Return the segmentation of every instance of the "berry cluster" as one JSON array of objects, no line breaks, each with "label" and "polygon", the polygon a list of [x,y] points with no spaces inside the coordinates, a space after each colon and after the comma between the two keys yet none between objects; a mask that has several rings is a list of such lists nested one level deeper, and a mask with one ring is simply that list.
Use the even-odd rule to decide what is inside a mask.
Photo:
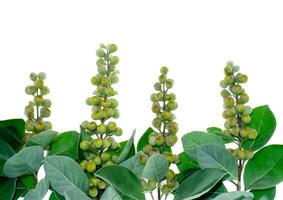
[{"label": "berry cluster", "polygon": [[46,77],[45,73],[42,72],[38,74],[34,73],[30,73],[30,78],[33,82],[33,85],[28,86],[25,88],[25,92],[29,95],[32,95],[34,98],[32,102],[31,100],[25,108],[25,114],[28,119],[26,121],[25,127],[27,132],[30,133],[29,136],[35,135],[43,131],[48,130],[52,128],[52,126],[51,122],[43,120],[46,118],[50,117],[51,113],[50,106],[51,108],[51,101],[48,99],[44,99],[44,96],[48,94],[49,92],[49,88],[43,84]]},{"label": "berry cluster", "polygon": [[256,139],[257,135],[257,130],[249,128],[252,118],[251,119],[252,108],[245,104],[249,101],[249,97],[241,85],[242,84],[247,82],[248,78],[246,74],[239,73],[240,68],[231,62],[227,62],[225,69],[224,67],[225,78],[219,83],[223,89],[221,92],[221,96],[223,97],[224,107],[223,117],[226,120],[224,125],[225,127],[223,134],[228,137],[233,139],[240,147],[236,149],[230,149],[230,151],[236,158],[240,160],[244,160],[249,159],[253,157],[253,152],[249,150],[245,150],[241,148],[241,144],[247,139]]},{"label": "berry cluster", "polygon": [[[152,122],[153,127],[155,128],[155,132],[154,132],[149,135],[148,142],[150,144],[143,146],[143,153],[141,156],[141,162],[145,164],[147,160],[151,155],[156,154],[162,154],[166,156],[170,164],[172,163],[176,164],[179,163],[179,156],[172,153],[170,149],[177,141],[178,139],[176,134],[178,130],[178,124],[174,121],[175,117],[172,111],[176,110],[178,106],[176,99],[176,95],[172,93],[168,93],[169,89],[173,88],[174,81],[167,78],[168,68],[163,66],[160,70],[161,74],[159,77],[159,81],[154,84],[154,89],[157,91],[151,95],[152,107],[152,111],[156,115]],[[162,184],[156,184],[154,185],[152,179],[146,182],[142,179],[142,185],[144,185],[144,191],[152,190],[156,188],[156,186],[161,185],[160,189],[163,194],[167,195],[171,192],[177,188],[178,184],[175,174],[172,170],[169,170],[166,178],[166,182]]]},{"label": "berry cluster", "polygon": [[122,129],[118,127],[114,121],[110,120],[112,118],[117,119],[119,116],[118,105],[118,101],[112,97],[117,94],[112,85],[118,82],[118,71],[115,69],[120,59],[112,54],[117,51],[117,46],[114,44],[107,45],[101,44],[99,49],[96,52],[98,59],[96,63],[98,71],[98,74],[91,78],[91,83],[97,87],[92,97],[87,98],[86,103],[87,105],[92,106],[92,121],[84,121],[81,126],[84,131],[90,135],[93,139],[81,141],[80,148],[87,153],[84,160],[81,161],[80,165],[90,176],[89,182],[90,186],[89,195],[94,198],[99,198],[107,186],[106,182],[94,176],[94,172],[102,167],[112,165],[117,161],[117,156],[112,155],[110,152],[119,150],[120,144],[114,140],[113,136],[120,136],[122,133]]}]

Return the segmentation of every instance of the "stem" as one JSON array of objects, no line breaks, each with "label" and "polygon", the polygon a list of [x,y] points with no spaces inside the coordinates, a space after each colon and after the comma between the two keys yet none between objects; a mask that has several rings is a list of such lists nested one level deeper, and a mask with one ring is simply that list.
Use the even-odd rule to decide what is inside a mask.
[{"label": "stem", "polygon": [[161,200],[161,193],[160,189],[160,185],[159,183],[157,190],[158,196],[158,200]]}]

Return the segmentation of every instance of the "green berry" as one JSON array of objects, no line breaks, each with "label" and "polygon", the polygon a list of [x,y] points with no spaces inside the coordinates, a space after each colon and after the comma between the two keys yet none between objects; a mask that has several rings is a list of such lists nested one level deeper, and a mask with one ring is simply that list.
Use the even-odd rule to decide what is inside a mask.
[{"label": "green berry", "polygon": [[229,91],[227,89],[223,89],[221,92],[221,96],[224,98],[230,96],[231,95]]},{"label": "green berry", "polygon": [[90,131],[95,131],[95,130],[97,126],[96,122],[95,121],[91,121],[91,122],[87,124],[87,129]]},{"label": "green berry", "polygon": [[31,73],[30,76],[30,80],[35,81],[37,80],[37,74],[35,73]]},{"label": "green berry", "polygon": [[93,158],[93,162],[98,166],[102,165],[102,161],[100,157],[98,156],[96,156]]},{"label": "green berry", "polygon": [[112,132],[116,130],[117,126],[115,122],[109,122],[107,125],[107,130],[110,132]]},{"label": "green berry", "polygon": [[83,140],[85,141],[80,142],[80,148],[83,150],[88,150],[89,148],[89,141]]},{"label": "green berry", "polygon": [[42,105],[47,108],[50,108],[52,104],[52,102],[48,99],[46,99],[44,100]]},{"label": "green berry", "polygon": [[224,69],[224,73],[227,75],[229,75],[233,74],[233,68],[230,66],[226,66]]},{"label": "green berry", "polygon": [[159,81],[161,84],[166,82],[167,78],[165,75],[160,75],[159,77]]},{"label": "green berry", "polygon": [[249,139],[253,139],[252,140],[256,139],[258,134],[256,129],[250,129],[249,133],[248,134]]},{"label": "green berry", "polygon": [[121,128],[117,128],[115,132],[113,133],[117,136],[121,136],[123,132]]},{"label": "green berry", "polygon": [[99,138],[97,138],[92,141],[92,146],[98,149],[102,147],[103,143],[103,139]]},{"label": "green berry", "polygon": [[249,100],[249,96],[246,94],[242,94],[240,97],[240,102],[245,103],[247,103]]},{"label": "green berry", "polygon": [[167,75],[168,71],[168,68],[166,66],[162,66],[164,67],[161,67],[160,72],[162,75]]},{"label": "green berry", "polygon": [[152,112],[157,113],[159,113],[161,109],[161,107],[159,103],[157,102],[156,102],[152,104]]},{"label": "green berry", "polygon": [[169,111],[165,111],[161,113],[161,116],[163,120],[167,121],[172,119],[173,118],[173,114]]},{"label": "green berry", "polygon": [[115,65],[119,63],[119,58],[116,56],[114,56],[109,59],[109,60],[112,65]]},{"label": "green berry", "polygon": [[243,123],[245,123],[247,125],[251,123],[251,117],[248,115],[243,115],[241,119]]},{"label": "green berry", "polygon": [[42,118],[46,118],[50,116],[51,114],[51,110],[47,108],[43,107],[40,109],[40,117]]},{"label": "green berry", "polygon": [[152,124],[155,128],[160,129],[160,126],[161,128],[162,123],[161,119],[157,118],[154,118],[152,122]]},{"label": "green berry", "polygon": [[108,152],[103,152],[101,155],[101,160],[104,162],[106,162],[110,160],[111,156],[112,155]]},{"label": "green berry", "polygon": [[107,70],[105,66],[103,65],[99,65],[97,66],[98,72],[102,75],[106,75],[107,74]]},{"label": "green berry", "polygon": [[239,113],[245,112],[244,111],[245,109],[245,105],[243,104],[237,104],[235,107],[236,111]]},{"label": "green berry", "polygon": [[240,74],[237,78],[238,78],[239,83],[246,83],[248,80],[248,76],[244,74]]},{"label": "green berry", "polygon": [[163,145],[165,140],[164,141],[164,137],[163,136],[159,134],[159,136],[158,134],[155,138],[155,144],[159,146]]},{"label": "green berry", "polygon": [[46,74],[44,72],[40,72],[37,77],[38,77],[39,80],[45,80],[46,78]]},{"label": "green berry", "polygon": [[98,188],[101,189],[105,189],[107,185],[105,181],[100,181],[98,184]]},{"label": "green berry", "polygon": [[104,50],[103,49],[99,49],[96,51],[96,55],[100,58],[105,57],[106,54]]},{"label": "green berry", "polygon": [[236,111],[234,107],[228,107],[227,109],[226,107],[225,113],[226,111],[226,115],[229,117],[232,117],[236,115]]},{"label": "green berry", "polygon": [[170,122],[168,125],[168,131],[172,134],[176,134],[178,130],[178,124],[175,122]]},{"label": "green berry", "polygon": [[44,101],[43,97],[40,95],[38,95],[34,97],[34,103],[38,106],[42,105]]},{"label": "green berry", "polygon": [[140,162],[143,164],[145,164],[147,160],[149,157],[149,156],[145,154],[141,154],[140,158]]},{"label": "green berry", "polygon": [[243,89],[240,85],[233,85],[231,88],[231,92],[236,95],[238,95],[242,94],[244,90]]},{"label": "green berry", "polygon": [[167,107],[169,111],[172,111],[177,109],[178,105],[175,101],[170,101],[167,103]]},{"label": "green berry", "polygon": [[42,80],[36,80],[34,83],[34,85],[35,87],[40,89],[41,88],[44,86],[44,81]]},{"label": "green berry", "polygon": [[230,131],[230,133],[234,136],[238,137],[240,132],[239,128],[237,127],[233,128],[231,128]]},{"label": "green berry", "polygon": [[106,133],[107,129],[107,127],[103,124],[99,124],[97,127],[97,131],[99,134],[103,134]]},{"label": "green berry", "polygon": [[166,178],[170,180],[174,179],[176,176],[176,175],[173,170],[169,169],[167,172]]},{"label": "green berry", "polygon": [[249,132],[249,128],[245,127],[241,129],[240,132],[240,136],[244,138],[248,137]]},{"label": "green berry", "polygon": [[224,89],[228,87],[229,83],[224,80],[223,80],[221,81],[220,82],[220,86]]},{"label": "green berry", "polygon": [[106,139],[103,139],[103,143],[102,147],[105,149],[110,147],[112,143],[111,142],[108,138],[104,138]]},{"label": "green berry", "polygon": [[161,85],[159,82],[156,82],[154,85],[154,89],[157,91],[161,91],[162,90]]},{"label": "green berry", "polygon": [[233,84],[234,80],[234,78],[235,77],[228,75],[224,77],[224,81],[230,85]]},{"label": "green berry", "polygon": [[171,79],[167,79],[165,84],[166,84],[167,89],[169,89],[173,87],[174,83],[175,82]]},{"label": "green berry", "polygon": [[117,51],[118,49],[117,45],[115,44],[110,44],[108,48],[109,52],[109,53],[113,53]]},{"label": "green berry", "polygon": [[84,169],[85,169],[88,163],[86,160],[84,160],[80,162],[80,167]]},{"label": "green berry", "polygon": [[94,198],[95,197],[98,195],[98,191],[96,187],[93,187],[89,189],[89,195]]},{"label": "green berry", "polygon": [[155,189],[157,184],[157,182],[153,180],[149,180],[147,184],[148,185],[148,189],[151,190]]},{"label": "green berry", "polygon": [[95,177],[91,177],[89,181],[92,186],[97,187],[98,185],[101,180],[100,179]]},{"label": "green berry", "polygon": [[228,107],[232,107],[235,103],[235,101],[233,97],[229,96],[229,97],[224,98],[224,105]]},{"label": "green berry", "polygon": [[170,191],[170,189],[168,185],[163,185],[162,184],[161,189],[162,194],[167,195]]},{"label": "green berry", "polygon": [[153,149],[151,145],[145,145],[143,148],[143,152],[147,154],[149,154]]},{"label": "green berry", "polygon": [[27,86],[25,89],[26,94],[31,95],[32,95],[36,94],[37,90],[38,89],[34,86]]},{"label": "green berry", "polygon": [[166,143],[169,147],[171,147],[175,144],[176,144],[178,139],[176,135],[169,135],[165,137]]},{"label": "green berry", "polygon": [[95,163],[91,162],[89,162],[86,167],[86,170],[91,173],[95,171],[96,171],[96,167]]}]

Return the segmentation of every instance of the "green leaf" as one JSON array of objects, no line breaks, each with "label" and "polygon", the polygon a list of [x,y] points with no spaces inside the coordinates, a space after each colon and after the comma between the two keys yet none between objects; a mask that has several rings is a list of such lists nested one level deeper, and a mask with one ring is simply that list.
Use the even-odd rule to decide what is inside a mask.
[{"label": "green leaf", "polygon": [[141,178],[142,176],[143,171],[144,167],[143,163],[142,165],[140,161],[141,152],[138,152],[136,155],[128,159],[120,164],[122,166],[127,168],[133,172],[138,178]]},{"label": "green leaf", "polygon": [[45,178],[43,179],[37,184],[35,189],[30,191],[25,195],[24,200],[42,200],[46,194],[49,188],[49,181]]},{"label": "green leaf", "polygon": [[[152,128],[148,128],[141,137],[137,145],[137,152],[142,151],[144,146],[148,144],[149,144],[149,143],[148,139],[150,134],[154,132],[155,132]],[[171,147],[170,147],[166,145],[163,146],[163,151],[166,152],[172,152]]]},{"label": "green leaf", "polygon": [[19,177],[17,180],[16,186],[16,190],[15,194],[13,198],[13,200],[18,200],[18,198],[22,197],[30,190],[34,189],[37,183],[37,182],[36,178],[32,175],[26,175]]},{"label": "green leaf", "polygon": [[156,154],[149,157],[145,165],[143,172],[143,177],[150,180],[154,180],[158,182],[162,180],[166,175],[167,172],[169,168],[169,164],[167,159],[164,155],[158,154]]},{"label": "green leaf", "polygon": [[244,173],[244,181],[246,190],[249,189],[266,189],[275,186],[283,180],[283,145],[270,145],[258,151],[254,156],[246,165]]},{"label": "green leaf", "polygon": [[75,161],[68,157],[62,156],[47,156],[44,160],[44,167],[46,175],[46,177],[49,181],[53,189],[61,195],[64,196],[64,192],[66,191],[73,190],[77,191],[81,190],[84,192],[88,191],[89,186],[88,179],[84,172],[81,168],[78,163],[75,162]]},{"label": "green leaf", "polygon": [[12,179],[8,178],[0,177],[0,195],[1,199],[6,200],[12,200],[15,193],[16,185],[16,180],[18,179]]},{"label": "green leaf", "polygon": [[180,161],[177,165],[178,169],[179,169],[180,173],[187,173],[191,171],[195,171],[195,170],[199,169],[199,166],[197,162],[190,157],[184,152],[183,152],[179,154]]},{"label": "green leaf", "polygon": [[270,188],[261,190],[251,190],[250,192],[254,194],[254,200],[273,200],[275,199],[276,191],[276,187],[274,187]]},{"label": "green leaf", "polygon": [[220,194],[228,192],[224,184],[220,182],[207,193],[196,199],[199,200],[214,200],[216,196],[220,195]]},{"label": "green leaf", "polygon": [[134,138],[136,130],[134,130],[131,137],[130,138],[126,144],[124,149],[120,155],[117,163],[118,164],[124,161],[128,158],[129,158],[129,156],[131,152],[132,148],[134,148]]},{"label": "green leaf", "polygon": [[9,119],[11,120],[0,121],[0,139],[4,140],[6,142],[11,145],[13,149],[17,151],[20,147],[24,144],[23,139],[25,132],[25,124],[24,120],[20,119]]},{"label": "green leaf", "polygon": [[76,189],[77,190],[69,190],[64,192],[64,196],[66,200],[91,200],[85,193],[80,190]]},{"label": "green leaf", "polygon": [[110,200],[108,199],[115,200],[134,200],[133,198],[126,196],[125,195],[114,190],[112,187],[108,187],[103,193],[100,199],[101,200]]},{"label": "green leaf", "polygon": [[214,200],[229,200],[227,199],[232,200],[253,200],[253,194],[249,192],[241,192],[238,191],[234,192],[224,193],[217,196]]},{"label": "green leaf", "polygon": [[243,143],[243,147],[246,149],[251,149],[255,151],[263,147],[269,141],[273,134],[276,128],[276,120],[274,115],[270,109],[269,106],[265,105],[254,108],[251,117],[252,117],[252,121],[249,127],[253,128],[257,130],[258,134],[257,138],[254,140],[247,140]]},{"label": "green leaf", "polygon": [[225,147],[224,143],[221,138],[215,135],[209,134],[205,132],[198,131],[194,131],[186,134],[182,137],[182,142],[184,151],[192,158],[195,160],[196,160],[196,150],[200,145],[207,144],[217,144],[221,146]]},{"label": "green leaf", "polygon": [[198,147],[196,154],[197,160],[201,168],[213,168],[222,170],[227,172],[233,179],[237,179],[237,175],[238,171],[237,167],[237,163],[236,159],[232,156],[232,154],[228,152],[226,148],[224,148],[221,146],[213,144],[205,144],[207,145],[202,145]]},{"label": "green leaf", "polygon": [[184,180],[180,185],[176,192],[175,191],[175,196],[174,200],[188,200],[195,199],[205,194],[209,191],[226,175],[227,175],[227,172],[217,169],[203,169],[198,171]]},{"label": "green leaf", "polygon": [[225,144],[233,142],[233,138],[227,136],[223,134],[222,133],[222,129],[217,127],[210,127],[208,128],[207,129],[207,133],[211,133],[217,135],[215,136],[221,137]]},{"label": "green leaf", "polygon": [[50,194],[49,200],[65,200],[65,198],[57,193],[56,191],[52,191],[51,196]]},{"label": "green leaf", "polygon": [[29,174],[33,174],[34,176],[40,167],[43,159],[43,150],[41,147],[37,146],[32,146],[34,147],[28,147],[23,149],[18,153],[13,156],[7,160],[4,166],[3,171],[6,176],[11,178],[15,178],[24,175]]},{"label": "green leaf", "polygon": [[42,132],[37,135],[34,136],[29,139],[26,146],[41,146],[43,148],[50,144],[55,137],[56,137],[58,132],[52,130],[48,130],[43,132]]},{"label": "green leaf", "polygon": [[55,140],[55,141],[51,143],[51,148],[48,154],[49,155],[58,155],[67,156],[75,160],[78,158],[78,154],[79,138],[79,133],[78,133],[75,131],[69,131],[59,134],[58,136]]},{"label": "green leaf", "polygon": [[3,172],[3,168],[6,161],[7,160],[11,157],[16,153],[9,144],[4,141],[0,139],[0,176],[5,176],[5,174]]},{"label": "green leaf", "polygon": [[145,199],[141,186],[139,179],[135,176],[135,174],[128,169],[124,167],[120,166],[108,166],[102,168],[95,173],[95,175],[104,180],[112,187],[118,192],[118,191],[123,194],[134,199],[139,200],[143,200]]}]

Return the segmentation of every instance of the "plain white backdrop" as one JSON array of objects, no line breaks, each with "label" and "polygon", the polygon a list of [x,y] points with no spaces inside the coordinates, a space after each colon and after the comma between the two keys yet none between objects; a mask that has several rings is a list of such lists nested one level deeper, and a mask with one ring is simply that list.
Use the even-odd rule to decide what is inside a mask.
[{"label": "plain white backdrop", "polygon": [[[222,110],[222,99],[219,94],[220,90],[219,83],[223,76],[223,68],[227,60],[232,60],[241,67],[241,71],[249,75],[249,81],[245,88],[250,96],[250,105],[253,107],[268,103],[277,117],[277,129],[270,143],[283,143],[283,99],[282,90],[283,80],[282,76],[283,32],[282,26],[283,16],[281,1],[242,0],[234,1],[229,0],[169,1],[163,0],[121,1],[52,1],[4,1],[0,0],[0,9],[0,119],[24,117],[24,107],[31,98],[24,93],[25,86],[31,83],[28,78],[30,72],[38,72],[43,71],[47,73],[46,83],[51,91],[50,97],[53,103],[51,120],[56,131],[79,130],[79,124],[84,120],[90,120],[91,108],[85,105],[85,100],[95,88],[90,84],[90,79],[96,72],[95,64],[96,60],[95,51],[100,43],[116,43],[119,47],[117,54],[120,58],[120,81],[117,86],[121,116],[117,123],[124,129],[124,135],[118,140],[123,140],[129,137],[133,129],[137,129],[137,139],[150,125],[153,117],[149,96],[153,90],[152,86],[158,76],[160,67],[164,65],[170,67],[169,76],[175,80],[174,90],[180,107],[176,112],[177,120],[180,125],[179,138],[188,131],[203,130],[209,126],[223,127]],[[283,183],[277,187],[277,199],[283,199]],[[173,149],[177,152],[181,152],[182,148],[180,141]]]}]

